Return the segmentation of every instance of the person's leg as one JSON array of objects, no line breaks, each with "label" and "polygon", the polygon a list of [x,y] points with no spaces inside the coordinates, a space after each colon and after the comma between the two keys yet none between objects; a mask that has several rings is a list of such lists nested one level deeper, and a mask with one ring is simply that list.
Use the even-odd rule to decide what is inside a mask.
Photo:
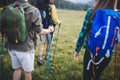
[{"label": "person's leg", "polygon": [[94,80],[100,80],[100,78],[101,74],[110,62],[111,61],[111,57],[107,58],[106,58],[97,66],[95,66],[96,79]]},{"label": "person's leg", "polygon": [[40,45],[38,53],[39,57],[40,55],[41,57],[44,49],[44,46],[46,42],[46,35],[40,35]]},{"label": "person's leg", "polygon": [[46,55],[48,54],[48,50],[49,46],[48,48],[49,45],[47,41],[46,48]]},{"label": "person's leg", "polygon": [[32,72],[25,72],[25,80],[32,80]]},{"label": "person's leg", "polygon": [[43,65],[43,60],[42,55],[44,48],[44,47],[46,40],[46,35],[40,35],[40,46],[38,52],[38,65]]},{"label": "person's leg", "polygon": [[44,48],[44,44],[42,43],[40,43],[40,47],[38,53],[38,65],[43,65],[43,60],[42,55]]},{"label": "person's leg", "polygon": [[11,58],[12,64],[12,68],[14,69],[13,76],[13,80],[20,80],[22,70],[21,66],[22,67],[21,63],[20,63],[19,59],[16,54],[17,54],[17,52],[13,50],[8,50],[9,54]]},{"label": "person's leg", "polygon": [[20,80],[21,76],[22,68],[18,68],[20,69],[15,69],[13,75],[13,80]]},{"label": "person's leg", "polygon": [[84,56],[84,60],[83,71],[83,80],[92,80],[92,69],[91,64],[89,70],[87,70],[87,68],[89,61],[91,58],[89,51],[86,49]]},{"label": "person's leg", "polygon": [[25,80],[32,80],[32,72],[34,69],[34,50],[30,50],[32,51],[20,52],[19,51],[17,55],[19,59],[20,60],[22,65],[22,69],[24,70]]},{"label": "person's leg", "polygon": [[41,56],[42,58],[42,54],[44,49],[44,43],[40,43],[39,51],[38,52],[38,56]]},{"label": "person's leg", "polygon": [[21,74],[22,68],[24,70],[25,74],[25,80],[31,80],[32,78],[32,74],[31,73],[34,69],[34,50],[32,50],[24,52],[13,50],[10,51],[9,49],[8,51],[11,57],[13,69],[15,69],[13,76],[13,80],[19,80],[21,75],[20,72]]},{"label": "person's leg", "polygon": [[24,56],[26,55],[26,58],[23,62],[22,60],[22,65],[24,72],[25,76],[25,80],[32,80],[32,72],[34,69],[34,51],[28,51]]}]

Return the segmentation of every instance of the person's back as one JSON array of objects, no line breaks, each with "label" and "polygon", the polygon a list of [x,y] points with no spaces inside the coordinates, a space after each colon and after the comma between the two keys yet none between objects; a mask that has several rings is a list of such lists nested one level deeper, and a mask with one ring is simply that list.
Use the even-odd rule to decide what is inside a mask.
[{"label": "person's back", "polygon": [[21,2],[17,1],[12,5],[23,5],[21,6],[28,5],[29,4],[30,6],[30,7],[25,9],[25,15],[26,25],[28,33],[28,36],[26,40],[23,44],[18,44],[20,45],[16,44],[12,44],[11,42],[7,42],[7,48],[13,49],[17,50],[22,51],[34,50],[34,44],[33,46],[34,42],[33,40],[35,36],[33,35],[38,32],[38,34],[41,30],[42,26],[41,21],[42,21],[40,15],[39,14],[39,10],[33,6],[28,3],[24,2]]},{"label": "person's back", "polygon": [[[77,58],[79,58],[79,53],[83,45],[85,39],[87,36],[86,49],[85,47],[86,51],[85,49],[84,60],[83,75],[83,80],[100,80],[101,73],[103,72],[103,71],[107,66],[111,60],[111,56],[107,57],[105,57],[102,61],[102,57],[98,55],[99,56],[95,55],[96,56],[91,55],[91,53],[88,46],[90,42],[88,41],[90,41],[90,37],[91,33],[89,32],[92,32],[92,24],[96,24],[94,23],[92,23],[95,16],[97,10],[102,9],[110,9],[114,10],[116,7],[117,0],[112,0],[114,1],[108,0],[94,0],[96,1],[93,7],[92,8],[91,15],[87,10],[87,13],[85,17],[84,23],[83,24],[82,29],[80,33],[76,44],[75,53],[74,57]],[[96,51],[100,49],[98,48],[96,48]],[[105,54],[103,53],[102,53],[100,54]],[[92,46],[94,46],[93,44]]]},{"label": "person's back", "polygon": [[[13,76],[13,80],[18,80],[20,79],[22,70],[24,71],[25,75],[25,80],[32,80],[32,72],[34,69],[34,55],[35,51],[34,46],[35,48],[34,44],[35,38],[36,36],[34,35],[39,34],[47,34],[51,32],[53,32],[54,29],[51,27],[48,28],[50,29],[43,29],[41,17],[39,13],[39,10],[35,7],[31,5],[28,2],[28,0],[18,0],[12,4],[17,9],[18,7],[19,6],[25,6],[29,4],[29,5],[31,6],[26,6],[28,7],[24,9],[25,23],[27,24],[25,24],[27,29],[28,35],[24,43],[12,43],[9,41],[6,42],[6,47],[11,58],[12,64],[12,66],[14,70]],[[1,26],[0,27],[5,28],[5,25],[3,25],[3,23],[7,24],[3,18],[0,21],[2,21],[2,25],[4,26]],[[15,23],[12,24],[16,25],[17,21],[16,23],[16,18],[13,19],[15,19]],[[15,12],[16,14],[17,12],[17,10]],[[13,15],[16,16],[15,14]],[[5,39],[7,40],[6,37]],[[9,27],[8,25],[7,27]]]},{"label": "person's back", "polygon": [[[45,17],[46,15],[46,20],[49,22],[49,26],[51,24],[54,26],[58,25],[62,22],[58,19],[58,17],[55,5],[54,0],[36,0],[36,6],[40,11],[42,18],[43,16],[43,21],[44,23]],[[44,11],[46,12],[43,12]],[[44,25],[45,24],[43,24],[43,25]],[[44,15],[44,14],[45,14],[45,15]]]},{"label": "person's back", "polygon": [[[6,43],[6,48],[7,48],[11,58],[13,64],[12,65],[12,66],[14,70],[13,80],[19,80],[17,79],[21,76],[15,76],[22,73],[20,71],[23,69],[25,73],[25,80],[32,80],[32,75],[31,73],[34,69],[34,44],[33,37],[34,39],[33,32],[36,33],[38,32],[38,34],[41,30],[42,26],[41,22],[40,18],[41,19],[39,15],[39,10],[38,12],[37,8],[34,7],[28,3],[26,3],[28,2],[23,0],[19,0],[14,3],[13,4],[14,6],[19,5],[25,5],[29,4],[30,6],[24,10],[25,12],[25,19],[27,30],[29,30],[31,31],[28,31],[28,35],[26,41],[23,43],[22,44],[12,43],[8,41]],[[22,63],[20,60],[23,60]],[[33,24],[34,22],[34,26]],[[29,59],[30,57],[30,61]],[[20,61],[20,63],[18,62]],[[27,61],[27,65],[26,63]],[[31,29],[32,28],[34,29]],[[37,30],[39,31],[36,31]]]},{"label": "person's back", "polygon": [[43,28],[48,28],[50,24],[51,25],[54,25],[53,20],[52,22],[51,13],[50,15],[51,10],[49,0],[36,0],[36,7],[39,9],[42,19]]}]

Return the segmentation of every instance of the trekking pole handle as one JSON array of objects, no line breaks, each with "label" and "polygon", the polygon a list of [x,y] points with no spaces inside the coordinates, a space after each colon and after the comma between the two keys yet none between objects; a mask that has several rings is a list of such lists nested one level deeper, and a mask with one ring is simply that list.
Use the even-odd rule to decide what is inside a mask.
[{"label": "trekking pole handle", "polygon": [[59,27],[61,27],[62,21],[61,21],[59,25]]}]

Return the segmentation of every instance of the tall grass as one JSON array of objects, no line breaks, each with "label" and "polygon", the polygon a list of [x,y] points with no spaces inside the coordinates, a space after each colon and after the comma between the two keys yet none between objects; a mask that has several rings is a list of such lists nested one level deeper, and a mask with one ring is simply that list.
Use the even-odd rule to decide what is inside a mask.
[{"label": "tall grass", "polygon": [[[60,28],[59,36],[57,36],[58,28],[58,26],[56,26],[53,41],[51,51],[51,57],[50,61],[51,63],[50,67],[49,80],[82,80],[83,61],[84,49],[80,52],[80,58],[79,60],[75,60],[73,57],[76,41],[77,39],[83,23],[84,17],[86,12],[85,11],[81,11],[65,10],[58,10],[58,16],[61,21],[62,19],[62,24]],[[37,63],[38,50],[36,50],[35,59],[35,69],[33,73],[33,80],[46,80],[46,70],[48,66],[47,65],[47,61],[44,60],[44,65],[42,66],[38,66]],[[11,65],[11,61],[9,56],[6,50],[5,49],[4,62],[4,80],[12,80],[12,73],[13,71]],[[114,59],[112,59],[112,61],[108,67],[107,67],[102,76],[102,80],[113,80],[113,64]],[[119,63],[120,59],[118,59],[117,70],[117,80],[120,80],[120,77],[118,75],[120,72],[120,65]],[[54,54],[54,50],[56,43],[56,39],[58,39],[58,45],[57,43],[56,53]],[[2,52],[0,55],[0,67],[1,65],[1,57]],[[22,73],[22,77],[21,80],[24,80],[24,77]],[[43,54],[44,57],[45,53],[45,51]],[[54,55],[55,57],[53,60]],[[1,46],[0,48],[1,51]],[[1,71],[1,66],[0,69]],[[1,42],[0,44],[1,45]],[[120,50],[119,51],[120,53]]]}]

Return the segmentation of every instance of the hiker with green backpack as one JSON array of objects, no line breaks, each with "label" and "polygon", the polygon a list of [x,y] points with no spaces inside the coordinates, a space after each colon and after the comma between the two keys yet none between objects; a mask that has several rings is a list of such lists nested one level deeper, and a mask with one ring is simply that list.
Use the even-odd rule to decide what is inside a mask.
[{"label": "hiker with green backpack", "polygon": [[79,53],[82,47],[84,46],[85,48],[85,52],[83,62],[84,62],[83,67],[83,79],[81,80],[100,80],[101,74],[108,65],[110,63],[112,56],[114,47],[116,44],[116,54],[117,52],[117,44],[118,36],[120,25],[120,20],[119,16],[120,16],[117,11],[115,11],[117,3],[117,0],[94,0],[96,1],[93,7],[87,10],[87,15],[86,13],[85,19],[83,23],[83,26],[78,38],[76,45],[74,56],[75,59],[78,59],[79,57]]},{"label": "hiker with green backpack", "polygon": [[12,64],[12,66],[14,70],[13,76],[13,80],[20,80],[22,70],[24,71],[25,79],[26,80],[32,80],[32,72],[34,69],[34,61],[35,45],[34,45],[36,41],[36,34],[42,35],[40,34],[46,34],[50,33],[54,31],[54,28],[50,26],[49,27],[48,29],[43,29],[42,20],[38,9],[28,3],[28,0],[18,0],[14,2],[14,3],[7,6],[2,9],[1,14],[1,21],[0,19],[1,26],[0,30],[3,38],[5,38],[5,46],[7,49],[11,58]]}]

